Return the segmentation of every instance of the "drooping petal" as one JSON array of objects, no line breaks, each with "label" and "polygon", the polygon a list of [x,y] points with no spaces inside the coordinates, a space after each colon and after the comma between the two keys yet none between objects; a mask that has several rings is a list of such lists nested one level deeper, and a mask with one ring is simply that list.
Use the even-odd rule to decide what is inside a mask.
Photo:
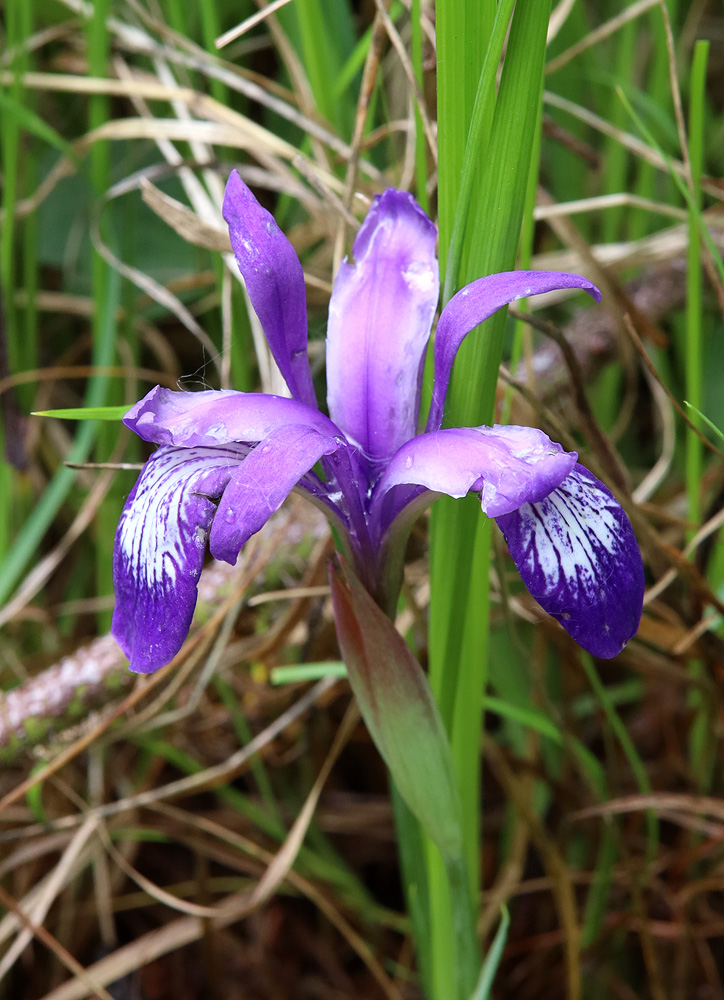
[{"label": "drooping petal", "polygon": [[210,534],[210,550],[214,558],[234,564],[241,548],[251,535],[258,531],[281,505],[298,482],[323,456],[337,449],[337,443],[306,425],[279,428],[266,438],[233,473],[220,501]]},{"label": "drooping petal", "polygon": [[547,612],[557,619],[580,645],[599,658],[610,658],[618,654],[637,631],[641,615],[644,589],[644,574],[641,556],[630,522],[611,492],[579,463],[563,483],[546,498],[497,519],[513,559],[527,588]]},{"label": "drooping petal", "polygon": [[376,199],[354,243],[355,263],[343,262],[336,277],[330,306],[327,339],[328,408],[332,419],[373,461],[388,458],[417,431],[422,365],[439,294],[438,264],[435,255],[436,229],[409,193],[389,190]]},{"label": "drooping petal", "polygon": [[601,297],[600,291],[583,276],[561,272],[529,271],[513,271],[494,274],[478,279],[459,291],[446,305],[439,320],[435,338],[433,396],[427,424],[427,431],[437,430],[441,426],[444,406],[452,368],[459,347],[469,332],[504,306],[515,300],[559,289],[578,288],[585,290],[598,302]]},{"label": "drooping petal", "polygon": [[196,392],[176,391],[157,386],[129,410],[123,419],[125,425],[146,441],[158,444],[190,447],[206,445],[211,446],[236,442],[252,444],[265,439],[276,429],[284,426],[305,424],[331,439],[342,440],[341,432],[328,418],[316,409],[295,400],[267,394],[241,392],[230,390],[208,390]]},{"label": "drooping petal", "polygon": [[568,453],[540,430],[528,427],[496,425],[492,427],[450,428],[420,435],[405,443],[393,457],[376,487],[375,500],[381,503],[385,494],[395,486],[408,485],[422,486],[431,491],[461,497],[472,491],[480,493],[481,507],[488,516],[497,517],[517,509],[523,504],[540,500],[562,483],[576,465],[577,453]]},{"label": "drooping petal", "polygon": [[196,590],[208,539],[213,556],[234,564],[242,545],[268,521],[294,487],[322,456],[337,448],[336,441],[305,425],[278,428],[254,450],[238,445],[207,447],[161,447],[147,462],[123,510],[117,530],[114,552],[114,586],[116,598],[112,630],[135,672],[152,672],[171,660],[181,647],[188,632],[196,601]]},{"label": "drooping petal", "polygon": [[228,225],[232,247],[254,309],[260,321],[273,356],[293,396],[311,406],[316,404],[307,354],[307,325],[305,285],[302,268],[295,251],[286,236],[282,233],[272,215],[261,206],[237,172],[233,171],[228,179],[223,206],[223,216]]},{"label": "drooping petal", "polygon": [[236,466],[243,460],[247,449],[229,446],[214,448],[161,448],[150,457],[126,502],[117,528],[113,560],[113,572],[116,600],[111,631],[129,659],[131,671],[145,673],[152,672],[170,661],[182,646],[189,629],[196,601],[196,589],[204,558],[207,535],[216,511],[216,503]]}]

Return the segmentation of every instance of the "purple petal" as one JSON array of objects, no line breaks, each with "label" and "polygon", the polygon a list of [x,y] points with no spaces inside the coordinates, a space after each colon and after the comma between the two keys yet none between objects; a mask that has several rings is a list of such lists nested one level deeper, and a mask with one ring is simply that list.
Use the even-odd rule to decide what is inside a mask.
[{"label": "purple petal", "polygon": [[343,262],[336,277],[330,306],[327,340],[328,405],[331,418],[373,461],[387,458],[417,431],[422,367],[439,294],[439,278],[435,251],[436,229],[409,193],[389,190],[376,199],[354,243],[355,263]]},{"label": "purple petal", "polygon": [[213,556],[234,564],[242,545],[265,524],[298,482],[322,456],[338,448],[337,441],[304,425],[278,428],[253,451],[241,445],[210,447],[161,447],[146,464],[122,512],[116,535],[113,567],[116,598],[112,629],[134,672],[150,672],[169,662],[182,646],[190,626],[197,595],[196,590],[208,539]]},{"label": "purple petal", "polygon": [[561,272],[527,271],[514,271],[494,274],[478,279],[459,291],[446,305],[439,320],[435,340],[433,397],[427,424],[427,431],[436,430],[441,426],[445,400],[453,364],[459,347],[469,332],[504,306],[515,300],[559,289],[580,288],[588,292],[596,301],[600,301],[601,294],[593,284],[582,276]]},{"label": "purple petal", "polygon": [[528,590],[548,613],[555,617],[576,641],[595,656],[608,659],[618,654],[637,631],[641,615],[644,589],[644,574],[641,556],[630,522],[611,492],[579,463],[563,483],[546,498],[497,519],[512,557]]},{"label": "purple petal", "polygon": [[405,443],[393,457],[378,484],[375,495],[381,501],[385,493],[397,485],[418,485],[435,492],[461,498],[470,491],[480,492],[482,510],[489,516],[497,517],[515,510],[525,503],[541,500],[564,481],[576,464],[577,453],[567,453],[540,430],[526,427],[497,425],[493,427],[451,428],[420,435]]},{"label": "purple petal", "polygon": [[206,538],[216,510],[216,503],[237,464],[244,459],[245,449],[230,447],[196,449],[160,448],[147,462],[124,507],[116,533],[113,561],[113,571],[116,602],[111,630],[129,660],[132,672],[152,672],[170,661],[180,649],[189,630],[197,595],[196,590],[206,548]]},{"label": "purple petal", "polygon": [[124,416],[124,423],[140,437],[152,443],[190,447],[204,445],[212,446],[234,442],[255,443],[266,438],[275,430],[283,426],[304,424],[331,439],[342,439],[341,432],[330,420],[316,409],[295,400],[266,394],[246,393],[229,390],[209,390],[197,392],[184,392],[155,387]]},{"label": "purple petal", "polygon": [[247,457],[238,469],[233,472],[219,504],[210,535],[210,549],[214,558],[234,564],[241,548],[251,535],[258,531],[281,505],[297,483],[323,456],[337,449],[337,442],[307,426],[292,426],[277,429]]},{"label": "purple petal", "polygon": [[307,325],[305,284],[301,265],[291,243],[281,231],[272,215],[261,206],[237,172],[233,171],[228,179],[223,206],[223,215],[228,225],[232,247],[254,309],[261,323],[272,354],[293,396],[311,406],[315,406],[315,396],[307,354]]}]

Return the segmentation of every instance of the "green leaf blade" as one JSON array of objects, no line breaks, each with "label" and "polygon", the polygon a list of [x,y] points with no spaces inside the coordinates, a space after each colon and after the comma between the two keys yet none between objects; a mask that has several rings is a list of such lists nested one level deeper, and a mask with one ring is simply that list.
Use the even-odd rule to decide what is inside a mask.
[{"label": "green leaf blade", "polygon": [[32,416],[81,421],[83,420],[117,421],[122,419],[130,408],[124,404],[115,406],[84,407],[60,409],[54,409],[43,411],[35,411],[31,413]]}]

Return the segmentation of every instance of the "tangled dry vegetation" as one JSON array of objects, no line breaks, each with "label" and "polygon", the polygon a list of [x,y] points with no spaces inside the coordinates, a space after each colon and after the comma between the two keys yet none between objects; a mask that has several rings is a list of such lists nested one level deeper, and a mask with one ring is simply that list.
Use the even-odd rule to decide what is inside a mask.
[{"label": "tangled dry vegetation", "polygon": [[[96,543],[107,558],[112,527],[141,455],[115,425],[98,465],[84,461],[36,556],[3,605],[0,809],[0,995],[14,1000],[304,998],[412,998],[420,996],[401,893],[385,773],[341,678],[325,580],[332,543],[322,522],[295,497],[245,549],[237,567],[207,566],[192,637],[174,663],[149,678],[132,678],[103,628],[112,599],[95,596]],[[487,738],[481,935],[490,935],[505,901],[513,918],[495,995],[523,1000],[560,998],[566,980],[588,997],[724,1000],[724,808],[721,765],[722,581],[711,572],[724,519],[721,440],[706,437],[702,520],[690,523],[677,451],[686,421],[675,371],[657,372],[686,299],[687,211],[665,203],[653,205],[660,223],[648,236],[591,243],[577,226],[578,213],[635,207],[638,195],[605,193],[569,204],[541,185],[535,216],[539,229],[533,266],[583,271],[604,290],[604,306],[561,317],[560,328],[531,316],[520,366],[501,372],[500,407],[510,398],[514,422],[534,421],[567,447],[583,447],[588,465],[617,489],[643,547],[649,584],[640,635],[617,660],[591,675],[577,648],[525,593],[514,591],[501,541],[494,566],[494,657],[512,657],[525,674],[525,702],[493,667]],[[74,445],[65,423],[28,421],[26,412],[81,404],[85,379],[113,374],[124,386],[115,402],[130,403],[155,382],[174,386],[185,377],[224,387],[246,370],[232,346],[232,318],[257,354],[252,379],[273,392],[276,380],[254,314],[244,309],[219,211],[224,178],[232,165],[271,203],[291,202],[289,236],[303,259],[314,324],[321,329],[334,269],[374,190],[413,184],[416,107],[429,145],[430,195],[435,196],[434,16],[423,3],[424,87],[419,89],[408,58],[407,17],[392,22],[382,1],[357,6],[359,28],[370,31],[348,140],[318,113],[304,63],[274,15],[215,55],[166,25],[156,4],[118,3],[109,22],[111,52],[105,75],[90,71],[80,0],[63,0],[62,11],[26,41],[33,65],[22,80],[37,119],[53,128],[54,156],[35,163],[34,181],[14,207],[16,227],[43,220],[101,143],[113,143],[113,184],[96,195],[90,217],[92,244],[126,288],[116,302],[117,354],[101,371],[92,363],[93,296],[72,278],[79,229],[53,234],[60,262],[41,262],[37,290],[18,277],[13,308],[37,310],[40,347],[32,371],[0,371],[8,478],[22,508],[37,505]],[[601,167],[602,135],[659,171],[661,154],[632,133],[551,92],[547,96],[543,147],[560,144],[589,171],[591,191]],[[413,536],[400,623],[424,661],[428,584],[424,522]],[[127,247],[147,234],[171,257],[152,274]],[[92,94],[110,98],[108,118],[72,141]],[[715,268],[708,266],[707,314],[720,339],[722,291]],[[603,378],[617,394],[616,419],[604,428],[594,402]],[[119,238],[116,204],[136,204],[129,239]],[[307,664],[310,680],[278,685],[275,670]],[[716,245],[724,244],[718,203],[706,215]],[[370,104],[385,99],[387,121],[368,128]],[[3,84],[14,80],[12,51],[4,56]],[[718,198],[721,182],[709,177],[703,187]],[[322,339],[310,344],[319,371]],[[141,200],[162,222],[137,212]],[[709,18],[722,31],[720,10]]]}]

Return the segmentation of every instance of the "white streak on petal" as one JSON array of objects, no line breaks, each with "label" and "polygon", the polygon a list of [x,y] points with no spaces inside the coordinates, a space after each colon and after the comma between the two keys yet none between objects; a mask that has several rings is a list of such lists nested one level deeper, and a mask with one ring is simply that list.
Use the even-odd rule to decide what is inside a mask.
[{"label": "white streak on petal", "polygon": [[150,672],[170,661],[180,648],[187,634],[196,601],[196,585],[201,572],[209,529],[216,511],[216,504],[231,476],[249,451],[244,446],[231,445],[223,447],[191,448],[161,447],[147,462],[122,512],[116,535],[113,564],[114,586],[116,597],[112,631],[130,661],[131,669],[138,672]]},{"label": "white streak on petal", "polygon": [[556,617],[576,641],[595,655],[606,658],[615,656],[637,631],[641,613],[644,585],[643,564],[632,528],[623,510],[609,490],[581,465],[577,466],[550,495],[535,503],[522,505],[518,510],[497,519],[522,578],[531,593],[552,616]]},{"label": "white streak on petal", "polygon": [[590,493],[584,492],[581,483],[569,476],[560,487],[544,500],[533,506],[527,504],[519,513],[531,518],[534,541],[527,560],[532,572],[536,558],[550,588],[558,586],[562,579],[577,579],[579,585],[593,603],[606,580],[601,579],[602,566],[600,556],[602,550],[613,556],[618,547],[617,535],[618,521],[612,509],[605,506],[592,508]]},{"label": "white streak on petal", "polygon": [[[188,557],[184,543],[193,538],[201,552],[205,549],[207,531],[199,528],[194,517],[190,517],[188,488],[191,483],[195,497],[204,495],[203,487],[212,470],[218,480],[218,472],[227,466],[229,475],[247,452],[239,448],[206,448],[202,450],[169,448],[160,450],[139,485],[135,498],[132,516],[124,516],[119,525],[118,540],[120,549],[130,571],[149,588],[165,580],[173,588],[180,568],[185,567]],[[200,567],[186,569],[195,579],[200,575]],[[153,524],[157,530],[149,530]]]}]

